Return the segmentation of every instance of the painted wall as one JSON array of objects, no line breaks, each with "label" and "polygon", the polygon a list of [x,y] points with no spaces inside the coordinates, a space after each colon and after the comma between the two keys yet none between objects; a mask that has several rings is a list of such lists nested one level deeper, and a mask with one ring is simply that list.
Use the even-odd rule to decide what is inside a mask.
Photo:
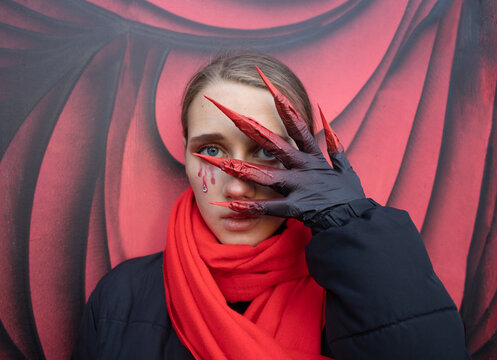
[{"label": "painted wall", "polygon": [[[250,48],[270,53],[289,65],[305,83],[314,104],[320,104],[345,147],[352,164],[361,178],[367,195],[383,204],[406,209],[421,232],[435,268],[462,312],[468,345],[476,360],[497,358],[497,213],[497,114],[497,5],[495,1],[445,0],[245,0],[141,0],[1,0],[0,9],[0,358],[56,359],[69,357],[84,304],[99,279],[114,266],[128,258],[163,250],[168,216],[174,200],[187,186],[182,163],[183,152],[179,118],[181,90],[192,73],[224,48]],[[321,128],[317,122],[319,142],[324,146]]]}]

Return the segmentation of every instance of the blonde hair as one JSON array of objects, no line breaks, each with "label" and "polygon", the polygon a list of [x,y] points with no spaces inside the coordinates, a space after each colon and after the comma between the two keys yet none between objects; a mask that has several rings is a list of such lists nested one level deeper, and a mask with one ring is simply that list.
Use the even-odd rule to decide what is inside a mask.
[{"label": "blonde hair", "polygon": [[183,132],[183,136],[187,139],[188,129],[188,111],[191,104],[194,99],[200,91],[210,84],[220,80],[229,80],[260,88],[266,88],[255,67],[258,66],[265,75],[282,94],[286,96],[291,103],[303,118],[312,134],[314,134],[314,129],[312,109],[308,95],[302,83],[297,77],[288,67],[278,60],[268,55],[255,52],[238,52],[236,53],[227,53],[216,57],[207,65],[194,74],[188,83],[183,94],[181,120]]}]

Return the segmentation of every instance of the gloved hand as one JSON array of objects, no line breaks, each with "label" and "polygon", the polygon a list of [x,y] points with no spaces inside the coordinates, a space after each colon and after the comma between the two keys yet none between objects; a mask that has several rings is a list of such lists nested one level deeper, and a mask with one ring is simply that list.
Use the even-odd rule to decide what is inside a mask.
[{"label": "gloved hand", "polygon": [[239,114],[206,97],[230,118],[236,126],[257,144],[271,153],[283,164],[286,169],[281,169],[254,164],[235,159],[219,158],[193,153],[197,156],[218,167],[230,175],[268,186],[285,196],[284,198],[263,200],[236,200],[229,202],[217,202],[212,204],[229,207],[233,211],[250,214],[260,214],[296,218],[311,228],[321,228],[329,226],[326,220],[332,208],[365,197],[360,181],[347,159],[335,134],[319,109],[325,133],[328,151],[333,167],[327,162],[304,121],[287,99],[274,87],[261,71],[257,68],[261,77],[274,98],[277,110],[289,134],[296,141],[299,151],[280,137],[250,118]]}]

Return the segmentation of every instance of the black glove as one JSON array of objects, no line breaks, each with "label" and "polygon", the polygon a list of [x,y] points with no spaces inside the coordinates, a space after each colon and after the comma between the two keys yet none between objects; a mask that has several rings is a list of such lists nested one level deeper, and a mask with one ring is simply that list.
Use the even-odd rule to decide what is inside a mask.
[{"label": "black glove", "polygon": [[321,230],[334,224],[332,209],[340,205],[365,197],[360,181],[343,152],[343,148],[321,112],[321,116],[325,132],[328,151],[333,167],[327,162],[304,121],[289,102],[269,81],[259,70],[262,78],[274,98],[276,107],[289,134],[296,141],[299,151],[284,140],[252,119],[239,114],[208,98],[215,105],[231,119],[237,127],[260,146],[273,154],[287,169],[281,169],[254,164],[235,159],[218,158],[199,154],[194,154],[234,176],[268,186],[286,197],[280,199],[258,200],[236,200],[229,202],[218,202],[212,204],[226,206],[235,211],[251,214],[261,214],[295,218],[302,221],[313,230]]}]

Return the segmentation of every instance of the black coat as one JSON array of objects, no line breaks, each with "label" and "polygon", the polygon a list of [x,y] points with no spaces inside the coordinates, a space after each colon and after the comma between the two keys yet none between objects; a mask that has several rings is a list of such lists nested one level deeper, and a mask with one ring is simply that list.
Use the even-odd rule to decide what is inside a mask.
[{"label": "black coat", "polygon": [[[370,200],[358,200],[336,210],[333,221],[337,225],[315,234],[305,250],[310,272],[317,282],[326,289],[326,323],[322,352],[337,359],[454,360],[470,358],[465,347],[463,326],[455,305],[434,272],[421,238],[407,212],[380,206]],[[78,342],[73,353],[73,359],[192,359],[190,352],[183,346],[173,328],[166,308],[162,269],[162,253],[126,261],[115,268],[101,280],[92,294],[85,309]],[[247,304],[229,304],[241,313]]]}]

